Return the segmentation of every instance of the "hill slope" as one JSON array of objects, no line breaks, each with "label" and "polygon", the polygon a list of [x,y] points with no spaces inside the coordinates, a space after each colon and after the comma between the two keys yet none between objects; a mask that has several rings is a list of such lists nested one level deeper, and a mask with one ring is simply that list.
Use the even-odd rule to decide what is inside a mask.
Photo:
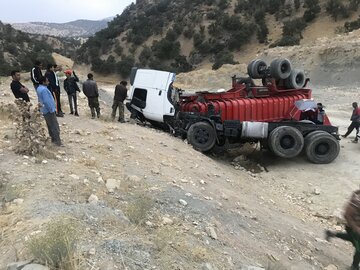
[{"label": "hill slope", "polygon": [[112,19],[110,18],[102,20],[78,20],[65,23],[53,23],[41,22],[19,23],[13,23],[12,25],[15,29],[32,34],[46,35],[64,37],[87,37],[91,36],[97,32],[107,27],[108,21]]},{"label": "hill slope", "polygon": [[80,41],[69,38],[62,38],[39,35],[31,35],[17,30],[8,24],[3,24],[0,20],[0,75],[9,75],[11,70],[18,69],[28,72],[33,65],[35,60],[41,60],[45,65],[48,63],[54,63],[54,60],[51,55],[56,52],[68,57],[72,57],[75,51],[80,45]]},{"label": "hill slope", "polygon": [[[108,26],[89,39],[78,52],[77,61],[92,64],[93,70],[104,74],[117,72],[126,77],[132,65],[185,72],[209,62],[215,70],[225,63],[233,64],[244,48],[251,47],[259,50],[269,47],[299,45],[303,38],[313,40],[324,33],[313,34],[309,31],[319,18],[325,17],[330,18],[326,29],[326,35],[332,35],[337,31],[350,31],[358,27],[359,23],[355,19],[359,13],[358,8],[358,1],[350,1],[326,0],[285,1],[281,0],[272,1],[220,0],[196,1],[181,0],[177,1],[161,0],[151,1],[143,0],[129,6],[121,15],[116,17]],[[346,20],[354,22],[345,24]]]}]

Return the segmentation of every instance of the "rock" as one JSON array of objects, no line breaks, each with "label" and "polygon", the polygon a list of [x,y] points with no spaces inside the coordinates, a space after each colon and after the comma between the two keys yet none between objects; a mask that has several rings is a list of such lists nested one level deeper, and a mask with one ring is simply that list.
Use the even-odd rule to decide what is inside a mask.
[{"label": "rock", "polygon": [[204,270],[214,270],[218,268],[214,268],[210,263],[206,263],[202,264],[202,265],[201,269]]},{"label": "rock", "polygon": [[107,179],[106,182],[106,188],[107,188],[109,193],[112,193],[116,190],[114,189],[119,189],[120,187],[120,180],[112,179]]},{"label": "rock", "polygon": [[145,225],[149,227],[154,227],[154,224],[152,222],[148,221],[147,222],[146,220]]},{"label": "rock", "polygon": [[18,198],[14,200],[13,199],[13,203],[19,206],[19,205],[23,204],[24,200],[25,199]]},{"label": "rock", "polygon": [[336,266],[332,264],[328,265],[328,266],[323,269],[325,270],[338,270],[337,266]]},{"label": "rock", "polygon": [[140,182],[141,181],[140,177],[139,177],[136,175],[128,175],[127,178],[128,181],[133,182]]},{"label": "rock", "polygon": [[207,232],[208,236],[215,240],[219,239],[218,238],[215,230],[213,227],[207,227],[206,230],[206,234]]},{"label": "rock", "polygon": [[265,270],[265,268],[253,266],[244,266],[246,267],[242,267],[241,270]]},{"label": "rock", "polygon": [[173,223],[173,220],[167,217],[163,217],[162,220],[162,224],[165,225],[173,225],[174,221]]},{"label": "rock", "polygon": [[92,193],[88,199],[88,203],[94,205],[96,205],[97,204],[99,200],[97,196],[93,194]]},{"label": "rock", "polygon": [[17,270],[17,269],[26,265],[32,262],[30,261],[19,261],[21,262],[16,262],[8,264],[6,268],[6,270]]},{"label": "rock", "polygon": [[95,255],[96,253],[96,249],[95,248],[91,248],[88,252],[89,255]]},{"label": "rock", "polygon": [[189,205],[188,204],[185,200],[181,199],[180,198],[179,202],[181,205],[185,206]]},{"label": "rock", "polygon": [[22,270],[49,270],[49,268],[45,266],[37,264],[30,264],[26,265],[23,269],[22,267]]},{"label": "rock", "polygon": [[80,180],[80,177],[78,175],[72,174],[68,176],[72,178],[75,180]]},{"label": "rock", "polygon": [[248,160],[246,159],[248,158],[244,155],[241,155],[233,159],[233,162],[237,163],[240,162]]},{"label": "rock", "polygon": [[320,195],[320,193],[321,193],[319,188],[315,188],[314,191],[315,196],[316,195]]},{"label": "rock", "polygon": [[49,162],[46,160],[42,160],[42,164],[47,164]]},{"label": "rock", "polygon": [[86,186],[89,182],[89,180],[88,179],[84,179],[83,181]]}]

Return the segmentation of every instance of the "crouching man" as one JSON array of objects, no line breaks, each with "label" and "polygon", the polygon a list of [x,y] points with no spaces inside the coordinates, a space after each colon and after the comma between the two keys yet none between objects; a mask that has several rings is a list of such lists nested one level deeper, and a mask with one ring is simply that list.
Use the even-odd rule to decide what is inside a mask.
[{"label": "crouching man", "polygon": [[48,129],[49,134],[51,138],[52,143],[58,146],[62,146],[60,135],[60,130],[56,115],[56,107],[54,99],[51,93],[48,88],[49,81],[46,77],[42,76],[39,80],[39,85],[36,90],[41,107],[40,109],[45,119]]}]

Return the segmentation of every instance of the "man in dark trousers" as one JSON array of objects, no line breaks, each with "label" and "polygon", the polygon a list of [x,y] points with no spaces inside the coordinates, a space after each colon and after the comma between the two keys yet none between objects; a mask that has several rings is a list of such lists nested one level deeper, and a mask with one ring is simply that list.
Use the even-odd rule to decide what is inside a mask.
[{"label": "man in dark trousers", "polygon": [[20,71],[18,70],[13,70],[12,72],[11,70],[12,83],[11,81],[10,87],[15,97],[15,98],[20,99],[20,98],[27,102],[30,102],[30,99],[27,93],[29,92],[29,89],[20,83],[21,76],[20,75]]},{"label": "man in dark trousers", "polygon": [[341,135],[344,139],[345,138],[355,129],[356,129],[356,134],[355,139],[351,142],[358,143],[358,136],[360,124],[360,108],[358,108],[358,106],[357,102],[353,102],[352,104],[353,110],[351,118],[350,117],[351,123],[349,127],[346,133],[347,134]]},{"label": "man in dark trousers", "polygon": [[350,270],[359,270],[360,258],[360,190],[356,190],[353,194],[345,209],[344,217],[346,221],[346,226],[345,228],[346,232],[334,232],[327,230],[325,232],[327,241],[330,241],[331,238],[336,237],[352,243],[355,248],[355,253],[353,257],[353,262]]},{"label": "man in dark trousers", "polygon": [[31,75],[31,79],[33,83],[35,90],[36,90],[39,85],[39,78],[43,76],[41,71],[42,65],[41,61],[36,61],[34,66],[31,70],[30,75]]},{"label": "man in dark trousers", "polygon": [[115,90],[114,98],[112,108],[112,119],[114,120],[116,116],[116,112],[118,107],[119,109],[119,116],[118,121],[122,123],[126,122],[125,121],[124,114],[124,103],[123,103],[127,96],[127,90],[126,85],[127,87],[127,82],[125,81],[121,81],[120,84],[116,85]]},{"label": "man in dark trousers", "polygon": [[58,104],[57,99],[56,91],[58,90],[56,83],[56,76],[54,72],[54,67],[52,64],[48,64],[46,74],[45,72],[45,76],[48,80],[49,81],[48,88],[52,94],[54,98],[56,106],[56,116],[61,117],[63,117],[63,114],[59,112],[57,105]]},{"label": "man in dark trousers", "polygon": [[61,66],[59,66],[55,64],[53,72],[55,77],[55,81],[56,91],[55,91],[57,106],[57,113],[63,116],[65,114],[62,111],[61,107],[61,103],[60,99],[61,95],[60,90],[60,85],[59,80],[57,74],[58,71],[61,71]]},{"label": "man in dark trousers", "polygon": [[[77,103],[77,92],[81,92],[77,84],[78,81],[79,83],[79,78],[76,76],[75,71],[67,70],[65,72],[66,78],[64,81],[64,88],[68,96],[69,103],[70,109],[70,114],[75,114],[75,116],[79,116],[78,112]],[[71,75],[72,73],[74,76],[73,78]],[[75,113],[74,111],[75,108]]]},{"label": "man in dark trousers", "polygon": [[45,77],[40,77],[39,80],[39,85],[36,90],[41,107],[40,109],[45,119],[48,129],[49,134],[51,138],[52,143],[58,146],[62,146],[60,135],[60,130],[58,122],[56,116],[56,107],[54,99],[48,88],[49,80]]},{"label": "man in dark trousers", "polygon": [[93,74],[89,73],[87,76],[88,78],[83,84],[83,92],[88,99],[88,104],[90,108],[91,112],[92,119],[96,118],[95,117],[95,109],[98,119],[100,116],[100,112],[99,101],[98,99],[99,95],[97,83],[93,80]]}]

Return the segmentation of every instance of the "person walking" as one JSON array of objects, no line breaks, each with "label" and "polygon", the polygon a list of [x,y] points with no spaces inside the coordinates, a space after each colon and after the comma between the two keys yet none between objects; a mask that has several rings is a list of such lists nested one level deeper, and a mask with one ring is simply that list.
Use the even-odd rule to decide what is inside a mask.
[{"label": "person walking", "polygon": [[16,99],[22,99],[27,102],[30,102],[30,99],[28,95],[29,89],[20,83],[21,76],[19,70],[13,70],[12,72],[11,70],[12,83],[11,81],[10,87]]},{"label": "person walking", "polygon": [[52,143],[58,146],[62,146],[60,135],[60,130],[58,122],[56,116],[56,107],[54,99],[48,88],[49,81],[45,76],[39,78],[39,85],[37,88],[37,93],[40,105],[41,105],[40,110],[44,117],[47,125],[49,134],[51,138]]},{"label": "person walking", "polygon": [[115,90],[114,98],[112,108],[112,119],[114,120],[116,116],[116,112],[118,107],[119,109],[119,116],[118,121],[122,123],[126,122],[125,121],[124,112],[124,103],[123,103],[127,96],[127,90],[126,85],[127,87],[127,82],[125,81],[121,81],[120,84],[116,85]]},{"label": "person walking", "polygon": [[43,76],[41,68],[42,68],[42,64],[41,61],[37,61],[39,60],[35,61],[35,65],[34,66],[31,70],[30,74],[31,78],[31,80],[33,83],[35,90],[36,90],[39,85],[39,78]]},{"label": "person walking", "polygon": [[352,104],[353,110],[351,118],[350,117],[351,123],[349,127],[346,133],[347,134],[341,135],[344,139],[345,138],[355,129],[356,129],[356,134],[355,139],[351,142],[358,143],[358,136],[360,124],[360,108],[358,108],[358,106],[357,102],[353,102]]},{"label": "person walking", "polygon": [[345,209],[344,217],[346,221],[345,232],[335,232],[328,230],[325,231],[325,237],[328,242],[334,237],[339,238],[343,240],[351,242],[355,249],[351,270],[359,270],[360,258],[360,190],[356,190],[353,194],[347,205]]},{"label": "person walking", "polygon": [[83,92],[88,99],[88,104],[90,108],[91,112],[91,116],[93,120],[95,117],[95,110],[98,119],[100,116],[100,110],[98,97],[99,97],[98,87],[96,82],[95,82],[93,78],[93,74],[89,73],[87,76],[88,78],[83,84]]},{"label": "person walking", "polygon": [[56,106],[56,116],[59,117],[63,117],[63,114],[59,113],[59,111],[57,105],[57,97],[56,93],[57,89],[56,82],[56,77],[54,71],[54,67],[52,64],[48,64],[46,74],[45,72],[45,76],[48,80],[49,81],[48,88],[53,96]]},{"label": "person walking", "polygon": [[[75,73],[75,71],[67,70],[65,72],[66,78],[64,81],[64,88],[68,96],[69,103],[70,109],[70,114],[74,114],[75,116],[79,116],[78,112],[77,101],[77,93],[75,92],[80,92],[80,90],[77,84],[78,81],[79,83],[79,79]],[[74,77],[71,76],[73,73]]]}]

